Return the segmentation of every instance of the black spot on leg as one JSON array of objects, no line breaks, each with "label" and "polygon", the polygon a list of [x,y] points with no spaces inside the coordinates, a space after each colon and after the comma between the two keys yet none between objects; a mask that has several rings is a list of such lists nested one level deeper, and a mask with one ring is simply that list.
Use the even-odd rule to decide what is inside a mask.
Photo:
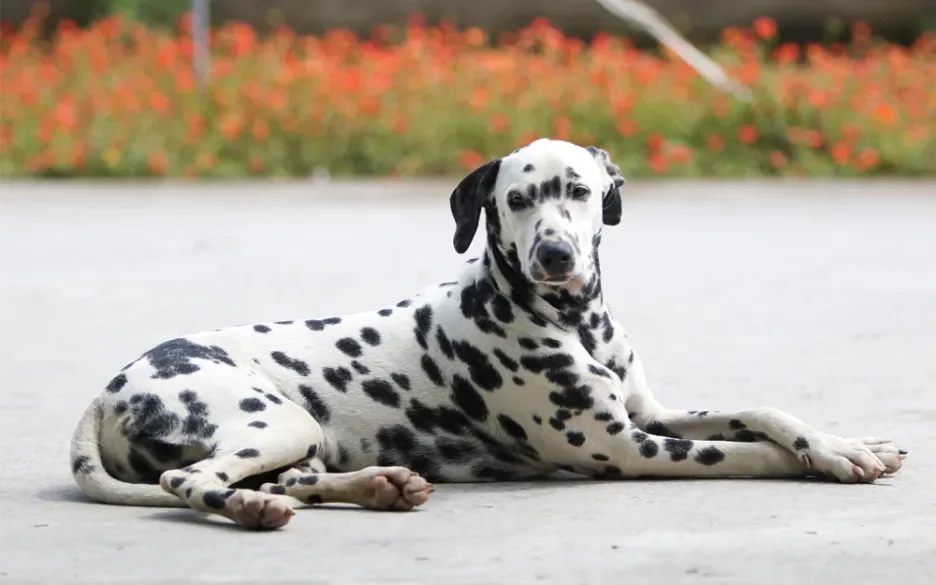
[{"label": "black spot on leg", "polygon": [[127,382],[127,378],[125,374],[118,374],[108,383],[106,387],[106,391],[112,393],[117,393],[125,386]]},{"label": "black spot on leg", "polygon": [[269,493],[279,495],[286,495],[286,487],[282,485],[274,485],[269,488]]},{"label": "black spot on leg", "polygon": [[235,453],[235,456],[242,458],[256,458],[260,456],[260,452],[256,449],[250,448],[245,448]]},{"label": "black spot on leg", "polygon": [[703,465],[711,466],[721,462],[725,459],[725,454],[719,449],[713,446],[709,446],[700,450],[695,457],[695,461]]},{"label": "black spot on leg", "polygon": [[185,481],[185,477],[181,476],[171,478],[169,483],[171,488],[176,489],[180,487]]},{"label": "black spot on leg", "polygon": [[262,411],[266,408],[266,404],[258,398],[250,397],[241,400],[239,404],[240,409],[245,412],[252,413]]},{"label": "black spot on leg", "polygon": [[372,346],[377,346],[381,344],[381,336],[377,330],[373,328],[369,327],[363,327],[360,332],[362,340],[366,343]]},{"label": "black spot on leg", "polygon": [[228,498],[235,493],[235,489],[227,489],[229,490],[221,491],[215,490],[207,491],[203,496],[204,503],[207,507],[215,509],[224,509]]},{"label": "black spot on leg", "polygon": [[345,354],[353,358],[360,357],[362,354],[362,346],[355,340],[349,337],[345,337],[338,340],[335,344],[336,347]]},{"label": "black spot on leg", "polygon": [[680,435],[676,434],[663,424],[658,421],[652,421],[646,425],[645,429],[648,433],[659,436],[673,438],[677,439],[681,438]]},{"label": "black spot on leg", "polygon": [[309,486],[316,485],[320,478],[316,475],[306,475],[299,477],[297,481],[301,485],[305,485]]},{"label": "black spot on leg", "polygon": [[624,430],[625,426],[624,424],[618,421],[616,421],[606,426],[606,432],[610,435],[615,435],[619,433]]},{"label": "black spot on leg", "polygon": [[276,363],[283,367],[294,371],[303,376],[308,376],[310,372],[310,369],[307,363],[301,360],[291,358],[281,351],[271,351],[271,356]]},{"label": "black spot on leg", "polygon": [[498,417],[498,422],[507,434],[516,439],[523,440],[527,440],[527,435],[522,426],[506,414],[500,414]]},{"label": "black spot on leg", "polygon": [[671,461],[676,462],[686,460],[689,452],[693,446],[693,441],[690,440],[666,438],[664,441],[664,450],[670,454]]},{"label": "black spot on leg", "polygon": [[810,448],[810,445],[808,441],[805,437],[800,436],[795,439],[793,444],[793,448],[798,451],[802,450],[806,450]]},{"label": "black spot on leg", "polygon": [[398,392],[392,387],[390,383],[382,379],[369,379],[362,383],[362,390],[376,402],[395,408],[398,408],[400,404],[400,397]]}]

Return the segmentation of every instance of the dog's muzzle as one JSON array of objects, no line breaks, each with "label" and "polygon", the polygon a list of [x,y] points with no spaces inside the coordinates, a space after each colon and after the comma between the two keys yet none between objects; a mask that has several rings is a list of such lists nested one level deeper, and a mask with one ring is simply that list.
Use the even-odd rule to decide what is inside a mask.
[{"label": "dog's muzzle", "polygon": [[536,264],[533,270],[533,275],[537,280],[562,282],[569,278],[575,266],[575,255],[573,249],[568,243],[561,241],[542,242],[537,248],[535,255]]}]

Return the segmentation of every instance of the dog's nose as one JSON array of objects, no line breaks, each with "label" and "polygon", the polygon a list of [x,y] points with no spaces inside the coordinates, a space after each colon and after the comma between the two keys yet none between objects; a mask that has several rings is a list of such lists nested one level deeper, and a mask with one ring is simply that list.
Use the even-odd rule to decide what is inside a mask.
[{"label": "dog's nose", "polygon": [[542,268],[549,276],[564,276],[572,270],[574,263],[574,254],[570,245],[562,241],[558,242],[545,242],[540,245],[537,250],[536,257]]}]

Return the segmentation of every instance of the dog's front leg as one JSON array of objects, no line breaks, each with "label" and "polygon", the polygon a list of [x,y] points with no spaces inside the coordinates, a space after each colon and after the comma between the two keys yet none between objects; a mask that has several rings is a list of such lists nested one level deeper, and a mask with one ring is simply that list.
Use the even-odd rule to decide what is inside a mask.
[{"label": "dog's front leg", "polygon": [[796,455],[804,464],[813,469],[826,472],[840,464],[843,458],[855,463],[854,472],[860,481],[872,481],[883,473],[893,473],[899,470],[906,453],[888,440],[875,438],[847,439],[821,432],[790,414],[774,408],[759,408],[736,411],[692,410],[685,411],[665,408],[652,396],[645,379],[640,362],[635,357],[627,372],[626,381],[628,392],[625,404],[630,420],[645,432],[656,435],[695,440],[702,439],[752,443],[761,442],[776,444]]}]

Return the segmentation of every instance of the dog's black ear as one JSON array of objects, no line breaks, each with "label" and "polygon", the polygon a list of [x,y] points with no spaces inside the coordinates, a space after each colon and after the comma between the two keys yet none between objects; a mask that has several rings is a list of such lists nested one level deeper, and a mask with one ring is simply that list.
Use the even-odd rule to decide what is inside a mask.
[{"label": "dog's black ear", "polygon": [[610,185],[608,189],[603,196],[603,224],[608,225],[616,225],[621,222],[622,212],[622,201],[620,188],[626,181],[621,172],[619,166],[614,163],[606,151],[594,146],[588,146],[587,149],[607,175]]},{"label": "dog's black ear", "polygon": [[480,215],[486,196],[493,190],[498,174],[501,162],[501,158],[495,158],[469,173],[456,187],[452,193],[450,199],[451,212],[456,224],[456,229],[453,242],[456,251],[460,254],[464,253],[470,246],[479,225]]}]

